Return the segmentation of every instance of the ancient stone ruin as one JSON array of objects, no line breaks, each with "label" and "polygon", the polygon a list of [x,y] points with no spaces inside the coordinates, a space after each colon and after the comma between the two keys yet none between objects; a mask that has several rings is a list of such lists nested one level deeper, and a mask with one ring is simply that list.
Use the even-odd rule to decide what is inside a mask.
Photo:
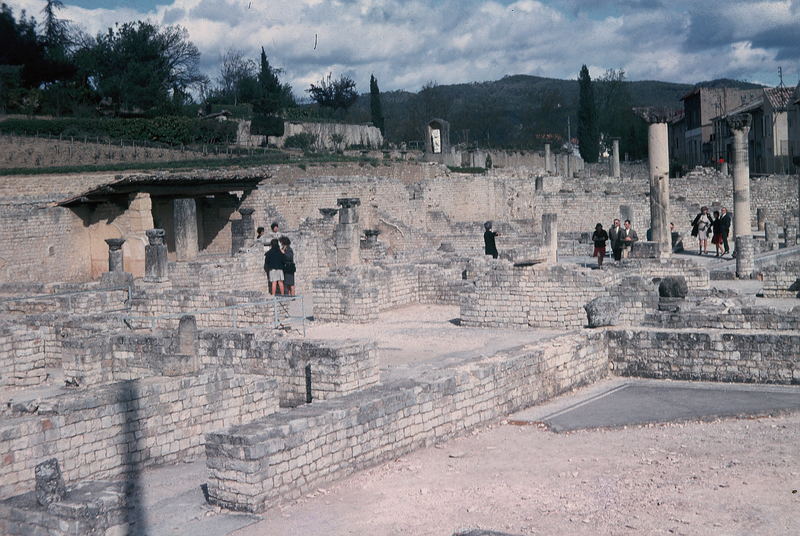
[{"label": "ancient stone ruin", "polygon": [[[0,431],[0,534],[102,534],[127,526],[143,530],[130,501],[136,474],[148,467],[203,459],[207,467],[207,502],[232,511],[260,513],[332,481],[424,446],[458,436],[522,409],[608,376],[800,384],[800,295],[797,176],[742,177],[740,160],[733,161],[733,180],[708,169],[669,179],[664,121],[655,117],[650,125],[651,164],[620,163],[616,142],[612,162],[590,167],[551,153],[490,152],[493,168],[485,174],[459,174],[443,166],[390,157],[385,165],[279,166],[252,169],[85,177],[42,177],[23,185],[4,177],[0,201]],[[393,314],[423,305],[456,330],[478,345],[455,353],[432,336],[426,356],[398,364],[400,351],[377,341]],[[674,252],[670,222],[687,245],[692,221],[701,205],[732,208],[737,258],[717,260]],[[291,242],[297,265],[297,297],[268,294],[263,245],[255,240],[255,228],[276,222]],[[640,238],[627,259],[596,267],[590,233],[598,221],[608,228],[613,218],[631,219]],[[446,123],[431,121],[431,156],[449,152]],[[483,221],[494,221],[500,258],[483,255]],[[510,342],[491,347],[486,336],[501,332]],[[746,120],[731,124],[735,135],[746,132]]]}]

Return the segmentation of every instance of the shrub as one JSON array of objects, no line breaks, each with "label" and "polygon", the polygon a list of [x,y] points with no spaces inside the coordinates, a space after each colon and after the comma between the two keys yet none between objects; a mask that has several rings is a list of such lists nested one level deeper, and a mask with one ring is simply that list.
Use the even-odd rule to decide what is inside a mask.
[{"label": "shrub", "polygon": [[153,142],[172,145],[211,144],[234,141],[236,137],[237,124],[232,121],[203,120],[176,116],[165,116],[149,119],[140,118],[126,119],[72,118],[47,120],[41,119],[9,119],[0,123],[0,132],[27,135],[39,134],[51,136],[66,136],[95,138],[99,137],[116,140],[132,140]]},{"label": "shrub", "polygon": [[284,144],[285,148],[297,148],[306,151],[314,145],[316,141],[316,135],[308,133],[300,133],[287,137]]}]

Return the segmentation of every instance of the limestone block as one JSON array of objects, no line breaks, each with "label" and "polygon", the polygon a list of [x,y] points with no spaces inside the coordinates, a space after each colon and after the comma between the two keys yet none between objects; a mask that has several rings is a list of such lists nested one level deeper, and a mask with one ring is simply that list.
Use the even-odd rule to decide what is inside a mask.
[{"label": "limestone block", "polygon": [[40,505],[47,506],[63,499],[66,494],[66,489],[57,458],[51,458],[35,466],[36,492],[36,498]]},{"label": "limestone block", "polygon": [[611,297],[602,296],[594,299],[584,306],[588,319],[588,327],[593,328],[605,326],[616,326],[619,320],[620,307],[620,303],[618,299]]},{"label": "limestone block", "polygon": [[663,278],[659,284],[659,296],[666,298],[685,298],[688,293],[688,288],[685,277],[680,276],[676,276]]}]

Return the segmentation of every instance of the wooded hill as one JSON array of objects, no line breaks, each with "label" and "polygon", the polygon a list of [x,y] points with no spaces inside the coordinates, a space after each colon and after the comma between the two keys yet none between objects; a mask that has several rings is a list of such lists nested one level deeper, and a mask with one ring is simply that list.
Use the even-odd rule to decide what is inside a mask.
[{"label": "wooded hill", "polygon": [[[448,85],[430,84],[417,93],[398,91],[381,93],[387,138],[391,142],[422,140],[424,135],[423,127],[430,118],[437,117],[450,121],[452,143],[468,142],[483,147],[540,148],[547,139],[555,146],[566,140],[568,117],[571,124],[571,136],[575,138],[577,122],[578,80],[564,80],[525,75],[512,75],[495,81]],[[644,127],[629,111],[631,107],[656,106],[682,110],[681,98],[695,86],[657,81],[623,81],[617,80],[594,80],[594,91],[601,131],[623,138],[623,150],[639,158],[647,146],[641,144]],[[348,120],[369,122],[369,94],[361,96],[348,113]],[[729,80],[714,80],[697,84],[712,87],[761,87],[754,84]]]}]

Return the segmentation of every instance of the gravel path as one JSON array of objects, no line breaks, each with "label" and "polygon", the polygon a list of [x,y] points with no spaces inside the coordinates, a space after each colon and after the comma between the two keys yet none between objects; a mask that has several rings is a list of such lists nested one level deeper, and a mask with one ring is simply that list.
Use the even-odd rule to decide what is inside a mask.
[{"label": "gravel path", "polygon": [[263,521],[233,533],[239,536],[307,534],[346,535],[449,535],[458,529],[481,528],[525,535],[540,534],[588,535],[606,534],[761,535],[800,535],[800,472],[800,413],[781,417],[647,426],[556,434],[534,426],[516,426],[503,423],[438,446],[427,448],[321,488],[300,501],[267,511]]}]

